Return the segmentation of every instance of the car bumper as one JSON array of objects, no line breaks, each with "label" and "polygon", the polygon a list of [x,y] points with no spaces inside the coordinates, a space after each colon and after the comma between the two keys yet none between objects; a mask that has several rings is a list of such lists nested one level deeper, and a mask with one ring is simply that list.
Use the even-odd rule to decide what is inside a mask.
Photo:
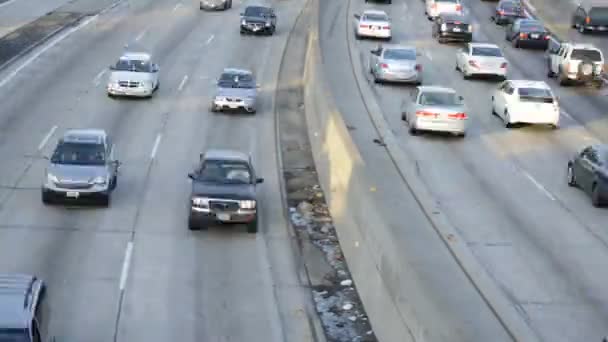
[{"label": "car bumper", "polygon": [[469,75],[476,76],[491,76],[506,77],[507,72],[507,68],[478,68],[480,69],[469,67],[471,68],[467,68],[467,72]]},{"label": "car bumper", "polygon": [[381,38],[391,38],[392,35],[391,30],[376,30],[362,29],[358,29],[357,33],[360,37]]},{"label": "car bumper", "polygon": [[471,42],[472,40],[472,33],[468,32],[440,32],[440,33],[439,37],[446,40],[454,41],[458,41]]},{"label": "car bumper", "polygon": [[413,72],[403,71],[405,72],[393,71],[382,71],[377,76],[379,80],[391,82],[414,83],[422,83],[422,76],[418,71]]},{"label": "car bumper", "polygon": [[249,112],[252,112],[256,110],[256,101],[244,101],[238,102],[232,101],[228,101],[224,99],[216,99],[212,102],[216,110],[245,110]]},{"label": "car bumper", "polygon": [[578,72],[572,72],[574,73],[569,73],[568,72],[567,77],[570,81],[582,83],[599,82],[604,82],[604,76],[603,74],[599,75],[579,76]]},{"label": "car bumper", "polygon": [[225,8],[226,3],[210,3],[200,2],[200,7],[201,9],[210,10],[224,10]]},{"label": "car bumper", "polygon": [[417,118],[414,124],[414,127],[419,130],[428,131],[447,132],[451,133],[464,134],[466,131],[466,127],[467,125],[466,120],[445,120],[425,119]]},{"label": "car bumper", "polygon": [[501,15],[495,17],[495,19],[496,23],[501,24],[509,24],[514,22],[515,20],[516,19],[521,18],[525,18],[525,16],[513,15],[508,15],[500,16]]},{"label": "car bumper", "polygon": [[153,88],[136,88],[116,87],[108,86],[107,89],[108,94],[114,96],[118,96],[141,97],[150,97],[153,93]]},{"label": "car bumper", "polygon": [[[211,211],[208,209],[192,207],[190,212],[190,216],[191,220],[201,223],[248,223],[253,222],[256,218],[257,211],[255,209],[251,210],[239,209],[238,211],[226,213],[222,213]],[[223,214],[230,215],[227,217],[223,217],[222,218]]]},{"label": "car bumper", "polygon": [[107,197],[110,193],[109,187],[94,187],[90,189],[66,189],[54,187],[50,187],[46,185],[41,188],[43,194],[50,197],[54,199],[59,199],[71,201],[86,200],[92,200],[99,199]]},{"label": "car bumper", "polygon": [[532,47],[537,48],[547,49],[547,48],[549,44],[549,40],[547,39],[541,38],[543,39],[519,39],[518,41],[520,46]]},{"label": "car bumper", "polygon": [[271,32],[271,26],[255,26],[245,25],[241,25],[240,31],[256,34],[263,34]]}]

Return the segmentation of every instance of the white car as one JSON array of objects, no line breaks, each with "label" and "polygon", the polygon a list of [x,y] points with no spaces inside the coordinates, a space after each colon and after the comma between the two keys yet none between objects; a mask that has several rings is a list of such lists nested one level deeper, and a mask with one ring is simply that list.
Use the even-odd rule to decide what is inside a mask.
[{"label": "white car", "polygon": [[457,14],[462,15],[463,13],[462,5],[460,0],[425,0],[425,13],[429,20],[433,20],[437,17],[442,14]]},{"label": "white car", "polygon": [[466,46],[458,51],[456,57],[456,69],[462,72],[464,78],[467,79],[473,76],[496,76],[506,80],[507,68],[508,64],[499,47],[493,44],[479,43],[468,43]]},{"label": "white car", "polygon": [[492,97],[492,113],[500,117],[508,128],[517,123],[540,124],[547,124],[555,129],[559,127],[560,111],[558,102],[550,88],[545,82],[541,81],[513,80],[508,80],[501,83],[495,91]]},{"label": "white car", "polygon": [[378,10],[367,10],[359,14],[354,14],[355,20],[355,36],[359,39],[363,37],[378,38],[390,40],[392,36],[390,19],[386,12]]},{"label": "white car", "polygon": [[150,54],[129,52],[122,55],[115,65],[110,66],[111,73],[108,80],[107,89],[107,93],[109,97],[120,96],[147,97],[152,97],[154,92],[159,88],[159,68],[157,64],[153,63]]}]

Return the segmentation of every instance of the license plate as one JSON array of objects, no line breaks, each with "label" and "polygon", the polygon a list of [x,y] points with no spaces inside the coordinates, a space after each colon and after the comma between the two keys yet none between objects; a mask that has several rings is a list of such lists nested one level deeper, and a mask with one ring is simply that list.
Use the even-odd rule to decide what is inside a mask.
[{"label": "license plate", "polygon": [[461,29],[456,27],[454,29],[453,27],[453,32],[461,32]]},{"label": "license plate", "polygon": [[77,198],[79,197],[79,193],[77,192],[67,192],[66,195],[66,197],[73,198]]},{"label": "license plate", "polygon": [[221,221],[229,221],[231,218],[230,214],[226,213],[218,213],[217,215],[217,219]]},{"label": "license plate", "polygon": [[539,37],[539,35],[537,34],[531,34],[531,38],[534,39],[538,39]]}]

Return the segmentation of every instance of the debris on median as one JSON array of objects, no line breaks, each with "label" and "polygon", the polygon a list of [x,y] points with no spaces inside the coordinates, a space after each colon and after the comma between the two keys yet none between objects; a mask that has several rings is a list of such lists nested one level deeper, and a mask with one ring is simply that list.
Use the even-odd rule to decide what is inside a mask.
[{"label": "debris on median", "polygon": [[329,271],[324,276],[322,280],[312,284],[314,301],[324,329],[327,341],[332,342],[376,342],[377,340],[359,297],[342,252],[322,190],[316,183],[316,173],[312,170],[294,170],[284,174],[287,184],[288,199],[290,207],[290,218],[299,238],[301,243],[310,243],[322,252],[326,261],[329,265]]}]

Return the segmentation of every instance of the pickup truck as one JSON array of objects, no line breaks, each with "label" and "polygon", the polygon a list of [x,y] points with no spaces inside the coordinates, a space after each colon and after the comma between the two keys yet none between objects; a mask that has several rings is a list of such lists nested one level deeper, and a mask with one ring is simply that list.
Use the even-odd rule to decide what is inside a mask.
[{"label": "pickup truck", "polygon": [[592,84],[599,88],[603,87],[604,79],[604,59],[601,50],[590,44],[578,44],[567,42],[556,45],[554,44],[550,45],[548,50],[549,54],[547,59],[548,73],[548,77],[556,77],[562,86],[570,84]]}]

